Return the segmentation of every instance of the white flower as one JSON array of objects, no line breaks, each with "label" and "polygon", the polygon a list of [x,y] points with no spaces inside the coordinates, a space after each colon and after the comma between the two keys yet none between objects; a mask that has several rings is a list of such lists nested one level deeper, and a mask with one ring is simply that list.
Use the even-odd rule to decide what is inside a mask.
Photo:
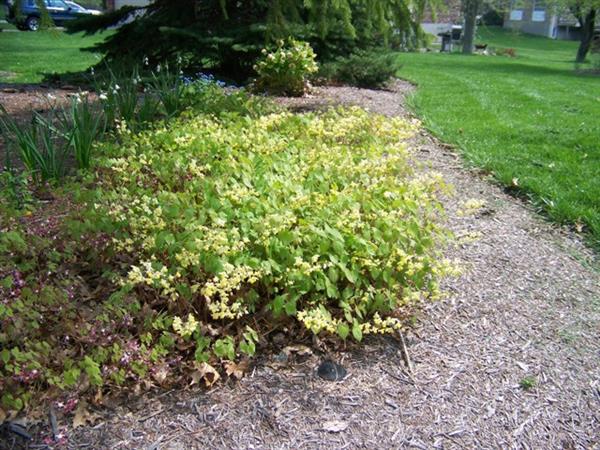
[{"label": "white flower", "polygon": [[95,72],[93,67],[91,68],[90,69],[90,73],[93,77],[95,74]]},{"label": "white flower", "polygon": [[100,96],[99,94],[99,99],[104,101],[107,100],[108,100],[108,98],[106,94],[107,93],[101,92]]},{"label": "white flower", "polygon": [[149,65],[149,61],[148,57],[144,57],[143,59],[143,63],[146,67],[147,66]]},{"label": "white flower", "polygon": [[160,73],[161,69],[161,65],[159,63],[156,68],[157,73]]},{"label": "white flower", "polygon": [[114,90],[117,91],[120,89],[120,86],[117,84],[114,85]]}]

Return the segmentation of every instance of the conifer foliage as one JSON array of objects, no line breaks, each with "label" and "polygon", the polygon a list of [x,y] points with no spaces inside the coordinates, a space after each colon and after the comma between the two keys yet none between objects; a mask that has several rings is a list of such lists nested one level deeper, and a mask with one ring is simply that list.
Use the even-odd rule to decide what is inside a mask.
[{"label": "conifer foliage", "polygon": [[70,32],[83,31],[94,33],[135,14],[137,18],[122,27],[93,50],[104,52],[109,60],[113,59],[139,61],[146,56],[157,63],[179,55],[192,66],[242,79],[252,73],[252,67],[262,48],[280,38],[289,37],[309,41],[321,60],[347,54],[358,48],[366,48],[374,45],[415,46],[422,36],[417,18],[426,1],[420,0],[157,0],[144,8],[124,8],[104,16],[85,18],[70,25]]}]

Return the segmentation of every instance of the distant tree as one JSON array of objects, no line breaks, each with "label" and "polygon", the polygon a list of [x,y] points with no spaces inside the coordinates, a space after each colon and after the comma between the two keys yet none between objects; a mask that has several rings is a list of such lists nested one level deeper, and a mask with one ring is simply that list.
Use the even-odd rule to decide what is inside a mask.
[{"label": "distant tree", "polygon": [[462,50],[463,54],[469,54],[473,53],[476,28],[477,16],[482,6],[483,2],[482,0],[462,0],[462,8],[464,16],[463,37],[463,46]]},{"label": "distant tree", "polygon": [[576,63],[583,63],[591,47],[594,35],[596,20],[600,19],[600,0],[577,0],[568,4],[569,8],[580,24],[581,30],[581,38],[576,57]]}]

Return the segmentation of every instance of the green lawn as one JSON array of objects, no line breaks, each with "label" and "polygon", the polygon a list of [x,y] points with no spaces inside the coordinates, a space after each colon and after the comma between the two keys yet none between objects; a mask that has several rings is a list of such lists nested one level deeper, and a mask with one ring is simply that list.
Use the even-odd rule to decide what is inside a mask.
[{"label": "green lawn", "polygon": [[515,180],[521,192],[526,194],[555,221],[569,224],[582,223],[589,232],[594,245],[600,245],[600,77],[577,75],[573,64],[577,43],[560,41],[512,33],[504,30],[487,28],[480,30],[478,41],[494,47],[513,47],[518,57],[490,56],[430,53],[424,54],[403,54],[399,57],[404,66],[400,72],[401,76],[418,84],[419,89],[412,99],[414,108],[427,127],[443,140],[459,147],[469,162],[493,173],[504,185],[511,186]]},{"label": "green lawn", "polygon": [[42,81],[44,74],[81,71],[98,62],[98,56],[89,52],[84,52],[80,49],[88,47],[103,39],[104,35],[90,36],[86,37],[81,34],[69,35],[57,30],[38,32],[0,32],[0,82],[9,83],[36,83]]}]

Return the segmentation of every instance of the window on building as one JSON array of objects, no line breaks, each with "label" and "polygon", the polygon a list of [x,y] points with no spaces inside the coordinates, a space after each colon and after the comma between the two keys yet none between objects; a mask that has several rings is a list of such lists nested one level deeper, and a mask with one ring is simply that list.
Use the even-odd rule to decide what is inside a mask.
[{"label": "window on building", "polygon": [[536,0],[538,1],[534,1],[534,3],[532,11],[532,22],[545,22],[546,20],[546,5],[545,1],[541,0]]},{"label": "window on building", "polygon": [[514,21],[523,21],[524,1],[522,0],[512,0],[510,9],[509,20]]}]

